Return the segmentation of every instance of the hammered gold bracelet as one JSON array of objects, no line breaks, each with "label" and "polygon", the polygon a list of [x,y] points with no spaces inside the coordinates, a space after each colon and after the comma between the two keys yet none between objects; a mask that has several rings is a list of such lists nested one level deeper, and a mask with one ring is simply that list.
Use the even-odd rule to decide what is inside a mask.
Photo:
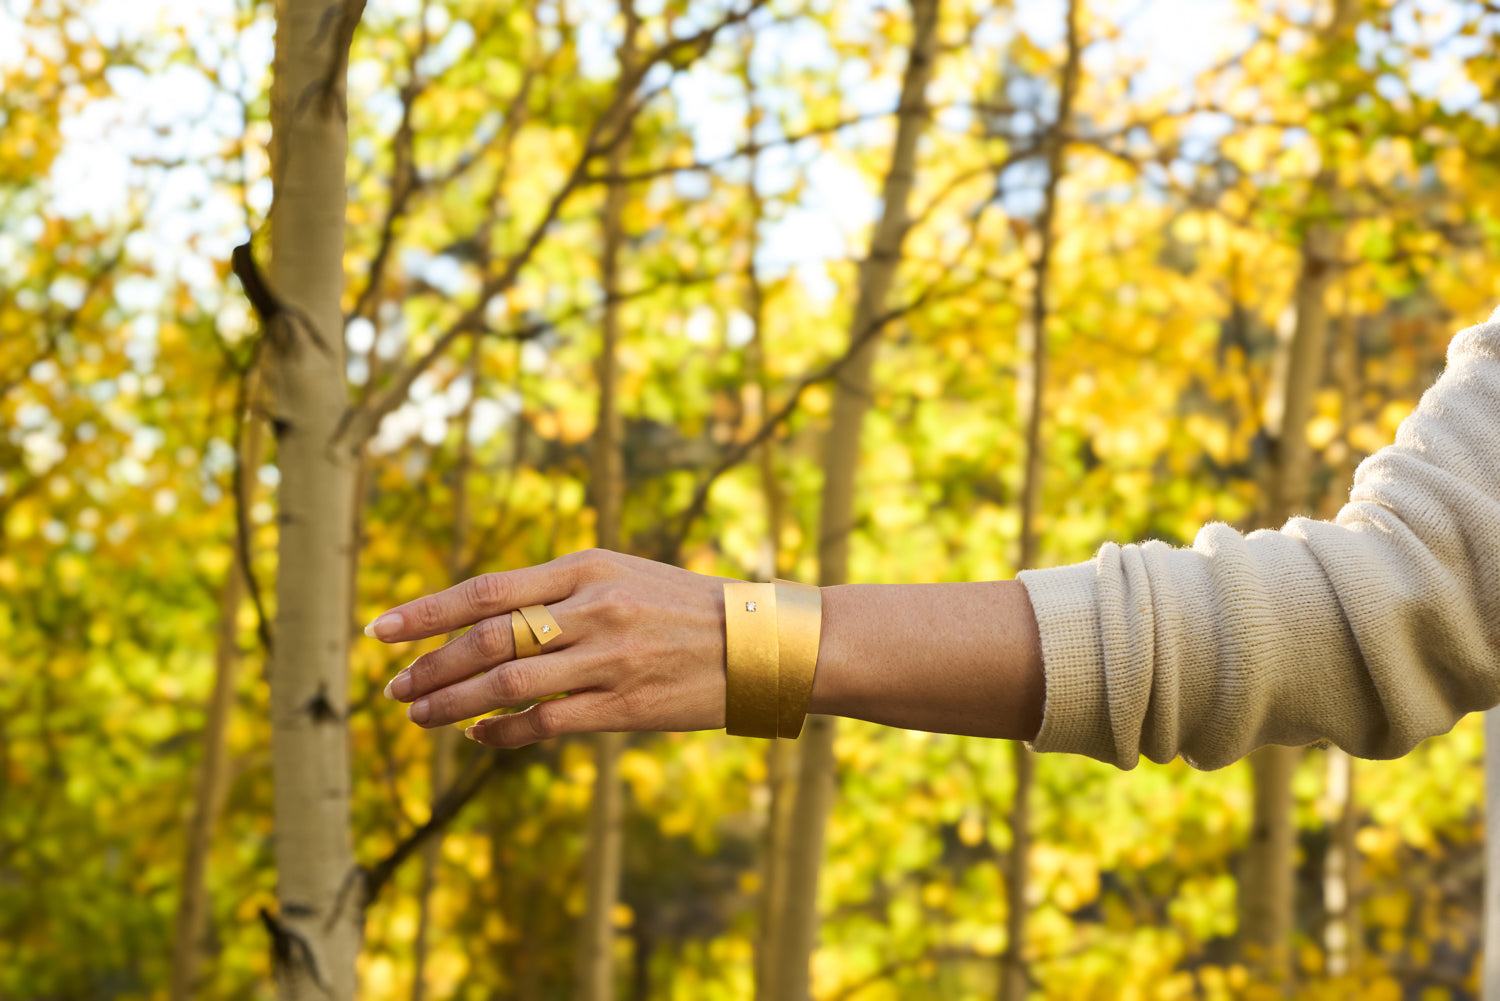
[{"label": "hammered gold bracelet", "polygon": [[726,655],[726,729],[729,734],[773,739],[778,736],[794,739],[800,735],[811,696],[821,631],[821,589],[780,579],[770,583],[728,582],[724,583]]}]

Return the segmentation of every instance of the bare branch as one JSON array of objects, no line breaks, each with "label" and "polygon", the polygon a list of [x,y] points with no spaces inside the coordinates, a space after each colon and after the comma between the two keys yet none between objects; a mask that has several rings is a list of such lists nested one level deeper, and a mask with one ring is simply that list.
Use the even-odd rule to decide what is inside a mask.
[{"label": "bare branch", "polygon": [[[414,135],[411,119],[414,103],[426,87],[417,74],[417,62],[422,55],[420,47],[411,56],[411,78],[400,92],[402,107],[401,118],[392,141],[393,163],[390,181],[391,194],[382,223],[376,250],[369,267],[366,282],[346,320],[357,317],[366,317],[373,304],[385,270],[394,241],[397,223],[404,214],[412,197],[422,186],[415,168],[413,147]],[[427,37],[424,29],[423,40]]]},{"label": "bare branch", "polygon": [[770,141],[760,142],[752,140],[720,156],[678,165],[668,164],[633,172],[607,173],[590,173],[586,180],[596,183],[635,183],[683,173],[710,171],[744,157],[754,157],[764,150],[795,145],[808,139],[832,134],[854,125],[889,117],[898,109],[848,116]]},{"label": "bare branch", "polygon": [[[115,250],[86,279],[83,292],[77,305],[69,309],[57,323],[50,324],[43,338],[42,346],[30,361],[18,367],[15,376],[0,384],[0,398],[4,397],[27,378],[30,368],[38,362],[50,357],[57,349],[57,337],[60,332],[74,329],[81,314],[90,304],[94,296],[124,259],[126,241],[122,238]],[[126,229],[126,236],[140,227],[138,220]]]},{"label": "bare branch", "polygon": [[797,409],[803,396],[813,385],[837,378],[863,345],[879,335],[887,325],[919,307],[929,298],[935,286],[930,286],[912,301],[889,310],[873,319],[869,325],[854,338],[842,354],[800,380],[780,407],[766,418],[751,436],[729,448],[698,485],[688,505],[678,517],[678,525],[663,547],[658,559],[664,562],[676,563],[691,526],[705,510],[711,489],[720,477],[743,461],[775,432]]},{"label": "bare branch", "polygon": [[654,65],[681,59],[687,52],[700,57],[720,31],[747,18],[766,1],[754,0],[742,11],[733,12],[698,33],[663,44],[635,66],[622,73],[610,103],[591,126],[575,164],[520,247],[508,259],[502,271],[483,282],[475,302],[446,329],[423,356],[397,373],[389,386],[364,403],[345,411],[335,437],[348,446],[368,440],[383,417],[405,401],[413,382],[464,334],[483,329],[483,315],[491,299],[513,286],[566,203],[587,178],[587,168],[594,158],[607,153],[626,136],[633,118],[657,89],[634,101],[630,97]]},{"label": "bare branch", "polygon": [[269,617],[266,610],[259,582],[254,570],[250,546],[252,531],[248,513],[249,487],[244,468],[244,438],[246,421],[256,419],[250,412],[250,387],[258,369],[259,345],[257,345],[256,355],[240,377],[237,389],[233,443],[235,458],[232,474],[233,499],[235,516],[236,555],[257,615],[257,632],[268,662],[273,652],[273,641]]},{"label": "bare branch", "polygon": [[538,755],[537,744],[514,750],[504,751],[479,748],[470,756],[455,782],[435,800],[428,821],[410,833],[389,853],[373,866],[362,868],[364,897],[363,906],[367,907],[394,875],[399,866],[419,848],[425,840],[441,830],[494,778],[524,766]]},{"label": "bare branch", "polygon": [[231,268],[240,281],[244,292],[261,321],[264,335],[278,352],[291,350],[296,329],[300,326],[319,350],[328,358],[335,358],[333,350],[309,317],[294,305],[285,302],[275,295],[264,278],[254,257],[251,243],[247,242],[232,249]]}]

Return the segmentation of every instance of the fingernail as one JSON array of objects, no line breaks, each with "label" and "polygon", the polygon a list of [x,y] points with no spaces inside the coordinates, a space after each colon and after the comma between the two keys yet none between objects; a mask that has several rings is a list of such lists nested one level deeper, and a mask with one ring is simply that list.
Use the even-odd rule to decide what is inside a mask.
[{"label": "fingernail", "polygon": [[381,639],[385,639],[399,632],[403,623],[402,617],[398,614],[392,613],[387,613],[377,617],[364,627],[364,632],[367,637]]},{"label": "fingernail", "polygon": [[465,729],[464,734],[466,738],[477,742],[477,737],[475,737],[475,732],[477,728],[477,725],[470,725]]},{"label": "fingernail", "polygon": [[423,698],[418,700],[408,707],[407,715],[410,721],[420,724],[425,724],[429,716],[429,699]]},{"label": "fingernail", "polygon": [[396,700],[404,700],[410,693],[411,686],[410,677],[410,669],[406,668],[399,672],[387,685],[383,691],[386,698]]}]

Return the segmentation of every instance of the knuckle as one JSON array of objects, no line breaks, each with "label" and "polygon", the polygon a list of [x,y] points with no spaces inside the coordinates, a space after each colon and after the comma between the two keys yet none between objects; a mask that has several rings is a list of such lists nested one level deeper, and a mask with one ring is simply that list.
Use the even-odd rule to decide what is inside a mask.
[{"label": "knuckle", "polygon": [[573,554],[574,569],[583,579],[590,580],[602,579],[612,575],[617,565],[618,555],[610,550],[595,547]]},{"label": "knuckle", "polygon": [[483,742],[491,746],[505,748],[513,747],[515,730],[508,716],[493,716],[480,732]]},{"label": "knuckle", "polygon": [[437,672],[430,661],[430,655],[426,654],[419,657],[408,666],[409,678],[413,691],[417,693],[425,692],[431,685]]},{"label": "knuckle", "polygon": [[493,617],[483,620],[471,629],[472,641],[475,651],[482,657],[489,659],[497,659],[511,653],[511,642],[509,620],[498,617]]},{"label": "knuckle", "polygon": [[638,597],[621,582],[613,582],[600,588],[598,595],[599,611],[603,619],[612,625],[619,625],[629,620],[638,610]]},{"label": "knuckle", "polygon": [[440,690],[427,696],[429,709],[429,717],[424,725],[429,727],[462,717],[454,715],[456,707],[453,693],[447,690]]},{"label": "knuckle", "polygon": [[491,670],[487,676],[488,694],[497,706],[509,706],[525,700],[528,681],[526,674],[518,664],[506,664]]},{"label": "knuckle", "polygon": [[575,579],[588,576],[590,567],[594,564],[596,549],[586,549],[562,555],[552,560],[552,566]]},{"label": "knuckle", "polygon": [[427,632],[433,628],[437,619],[437,603],[433,600],[418,600],[401,611],[409,627],[414,626],[420,631]]},{"label": "knuckle", "polygon": [[505,605],[509,590],[501,573],[486,573],[470,579],[468,586],[468,599],[476,610],[491,612]]},{"label": "knuckle", "polygon": [[527,721],[527,729],[533,740],[544,740],[561,733],[562,724],[561,699],[539,703],[530,710],[523,714]]},{"label": "knuckle", "polygon": [[506,725],[495,728],[493,743],[497,746],[507,748],[519,748],[531,742],[527,730],[509,717],[505,717]]},{"label": "knuckle", "polygon": [[632,686],[618,692],[617,701],[622,718],[627,722],[634,724],[650,718],[654,715],[660,701],[658,694],[654,689],[646,686]]}]

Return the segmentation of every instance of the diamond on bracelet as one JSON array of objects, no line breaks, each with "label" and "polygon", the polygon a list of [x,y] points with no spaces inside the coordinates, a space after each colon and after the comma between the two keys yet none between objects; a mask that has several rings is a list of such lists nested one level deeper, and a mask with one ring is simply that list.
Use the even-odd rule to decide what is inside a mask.
[{"label": "diamond on bracelet", "polygon": [[746,612],[755,612],[757,609],[757,605],[755,601],[747,601],[745,604]]}]

